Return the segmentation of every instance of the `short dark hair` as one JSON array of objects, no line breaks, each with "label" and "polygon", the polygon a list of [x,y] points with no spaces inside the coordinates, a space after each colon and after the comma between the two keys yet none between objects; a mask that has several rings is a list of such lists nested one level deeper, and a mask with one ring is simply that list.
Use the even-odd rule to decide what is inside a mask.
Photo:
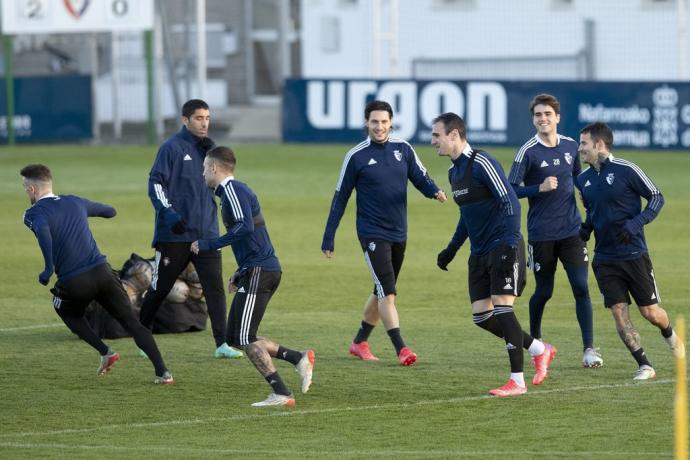
[{"label": "short dark hair", "polygon": [[191,99],[184,103],[182,107],[182,116],[186,118],[190,118],[196,110],[201,109],[209,110],[209,106],[205,101],[198,99]]},{"label": "short dark hair", "polygon": [[365,119],[368,120],[371,112],[376,111],[387,111],[391,119],[393,118],[393,111],[391,106],[388,102],[377,100],[375,100],[368,103],[367,104],[364,111]]},{"label": "short dark hair", "polygon": [[543,93],[534,97],[530,103],[529,109],[532,114],[534,114],[534,107],[537,105],[547,105],[553,108],[553,109],[556,114],[560,114],[560,104],[558,100],[555,96],[549,94]]},{"label": "short dark hair", "polygon": [[458,115],[452,112],[447,112],[438,116],[432,120],[432,124],[440,122],[444,124],[445,128],[445,134],[450,134],[453,130],[457,130],[459,135],[461,139],[467,140],[466,127],[464,120]]},{"label": "short dark hair", "polygon": [[236,157],[233,151],[229,147],[221,146],[217,146],[206,153],[206,157],[211,159],[215,162],[220,165],[224,168],[233,171],[237,162]]},{"label": "short dark hair", "polygon": [[607,149],[610,150],[613,144],[613,133],[610,127],[606,123],[600,122],[597,122],[589,124],[580,130],[580,134],[589,134],[594,144],[595,143],[600,140],[603,141]]},{"label": "short dark hair", "polygon": [[20,175],[25,178],[31,180],[43,182],[52,182],[52,174],[50,170],[47,166],[40,164],[31,164],[26,166],[20,170]]}]

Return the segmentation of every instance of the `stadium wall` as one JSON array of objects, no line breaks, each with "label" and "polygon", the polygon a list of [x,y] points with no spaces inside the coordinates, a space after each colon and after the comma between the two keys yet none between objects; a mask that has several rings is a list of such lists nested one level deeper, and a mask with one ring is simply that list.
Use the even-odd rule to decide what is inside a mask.
[{"label": "stadium wall", "polygon": [[690,83],[668,82],[586,82],[454,80],[287,79],[284,86],[282,116],[282,137],[285,142],[358,142],[363,136],[364,106],[371,99],[389,100],[395,111],[394,123],[395,135],[414,143],[426,143],[430,141],[431,120],[440,113],[451,111],[463,116],[467,123],[469,142],[482,145],[522,145],[534,132],[528,103],[537,94],[546,92],[555,95],[561,102],[560,133],[576,138],[583,125],[597,121],[607,122],[613,128],[616,147],[648,149],[677,149],[690,147]]}]

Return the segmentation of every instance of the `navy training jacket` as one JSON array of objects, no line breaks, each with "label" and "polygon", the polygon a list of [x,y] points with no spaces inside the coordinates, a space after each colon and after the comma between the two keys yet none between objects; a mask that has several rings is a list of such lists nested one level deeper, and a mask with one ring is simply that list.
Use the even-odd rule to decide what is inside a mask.
[{"label": "navy training jacket", "polygon": [[[191,242],[202,239],[216,239],[219,235],[216,204],[214,198],[214,191],[207,186],[203,177],[203,163],[207,151],[216,146],[210,138],[200,139],[193,135],[183,126],[180,131],[161,145],[149,175],[148,193],[155,210],[155,226],[152,247],[159,242]],[[171,227],[182,218],[186,224],[186,231],[179,235],[173,233]]]}]

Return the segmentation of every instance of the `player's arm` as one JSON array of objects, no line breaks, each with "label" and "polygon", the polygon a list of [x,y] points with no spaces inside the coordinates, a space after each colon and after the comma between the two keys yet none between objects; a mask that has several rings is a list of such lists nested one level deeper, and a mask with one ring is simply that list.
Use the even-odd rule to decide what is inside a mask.
[{"label": "player's arm", "polygon": [[24,217],[24,223],[35,235],[38,241],[44,260],[44,268],[43,272],[39,274],[38,279],[42,285],[47,285],[54,271],[53,248],[53,243],[49,225],[46,219],[39,215],[32,215],[27,213]]},{"label": "player's arm", "polygon": [[447,270],[447,266],[454,258],[459,249],[468,237],[468,231],[461,213],[454,233],[446,248],[441,251],[437,256],[437,266],[443,270]]},{"label": "player's arm", "polygon": [[642,231],[642,227],[655,219],[658,215],[665,202],[664,198],[660,191],[647,175],[636,165],[632,165],[629,176],[630,185],[632,189],[647,200],[647,204],[640,214],[626,221],[623,225],[623,231],[628,233],[631,237]]},{"label": "player's arm", "polygon": [[109,205],[97,202],[93,202],[87,199],[81,198],[82,202],[87,210],[87,215],[90,217],[96,217],[111,218],[116,216],[117,212],[115,208]]},{"label": "player's arm", "polygon": [[186,224],[183,219],[175,210],[172,203],[169,200],[169,195],[168,190],[171,176],[173,148],[168,144],[164,144],[159,150],[149,175],[148,190],[149,197],[157,214],[160,215],[164,222],[171,227],[173,233],[179,234],[184,233]]},{"label": "player's arm", "polygon": [[[243,191],[235,188],[230,181],[224,188],[223,194],[221,197],[223,208],[229,210],[233,224],[225,234],[216,239],[198,240],[198,247],[200,251],[216,250],[229,245],[243,238],[254,231],[254,219],[252,215],[252,209],[249,195]],[[260,213],[257,217],[261,217]]]},{"label": "player's arm", "polygon": [[479,166],[476,170],[478,175],[477,179],[487,187],[495,198],[500,202],[506,228],[504,235],[507,237],[519,233],[520,227],[520,207],[517,195],[509,183],[500,164],[495,160],[490,160],[489,158],[477,156],[475,161]]},{"label": "player's arm", "polygon": [[581,200],[585,209],[585,221],[581,223],[581,226],[579,232],[580,238],[585,242],[589,240],[594,227],[592,223],[591,212],[589,204],[585,199],[579,174],[578,177],[576,177],[574,182],[576,187],[580,193]]},{"label": "player's arm", "polygon": [[412,146],[405,144],[409,149],[406,158],[408,165],[408,178],[421,193],[428,198],[433,198],[444,203],[446,200],[445,193],[441,190],[439,188],[429,176],[427,170],[422,163]]},{"label": "player's arm", "polygon": [[517,153],[513,161],[508,179],[518,198],[531,197],[540,193],[540,184],[529,185],[529,186],[524,185],[524,178],[530,166],[530,161],[528,156],[521,148]]},{"label": "player's arm", "polygon": [[351,155],[347,155],[343,163],[334,195],[332,200],[322,241],[321,249],[327,257],[331,257],[334,250],[334,242],[335,234],[346,208],[349,199],[356,183],[356,173],[353,160]]}]

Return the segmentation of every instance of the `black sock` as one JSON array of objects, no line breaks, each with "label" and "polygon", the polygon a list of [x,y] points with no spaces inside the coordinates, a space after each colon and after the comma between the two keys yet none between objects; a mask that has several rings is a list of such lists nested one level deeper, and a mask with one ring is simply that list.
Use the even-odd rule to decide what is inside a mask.
[{"label": "black sock", "polygon": [[360,343],[368,340],[370,334],[375,326],[364,321],[363,320],[354,340],[354,343]]},{"label": "black sock", "polygon": [[396,355],[399,355],[402,348],[406,347],[405,346],[404,342],[400,334],[400,328],[394,328],[387,331],[388,334],[394,346],[396,351]]},{"label": "black sock", "polygon": [[[473,314],[473,320],[476,325],[490,332],[499,338],[503,338],[503,332],[501,328],[493,314],[493,310]],[[531,345],[534,339],[532,336],[523,331],[523,339],[522,341],[524,349],[528,349]]]},{"label": "black sock", "polygon": [[634,358],[637,362],[638,366],[647,365],[651,367],[651,364],[647,358],[647,357],[642,347],[639,349],[631,353]]},{"label": "black sock", "polygon": [[279,375],[277,371],[272,374],[265,377],[266,380],[273,389],[274,393],[287,396],[291,395],[290,391],[284,383]]},{"label": "black sock", "polygon": [[279,346],[277,351],[276,358],[287,361],[296,366],[300,360],[301,360],[303,356],[301,352],[289,349],[282,346]]},{"label": "black sock", "polygon": [[493,314],[493,310],[490,310],[478,313],[473,313],[473,322],[479,327],[486,330],[499,338],[503,338],[503,334],[502,330]]},{"label": "black sock", "polygon": [[673,332],[673,329],[670,323],[669,324],[667,328],[665,328],[661,329],[661,333],[664,338],[668,338],[672,336]]},{"label": "black sock", "polygon": [[511,306],[503,305],[496,305],[494,309],[494,315],[498,323],[502,330],[508,353],[511,367],[511,372],[516,373],[523,372],[524,363],[523,348],[523,332]]}]

